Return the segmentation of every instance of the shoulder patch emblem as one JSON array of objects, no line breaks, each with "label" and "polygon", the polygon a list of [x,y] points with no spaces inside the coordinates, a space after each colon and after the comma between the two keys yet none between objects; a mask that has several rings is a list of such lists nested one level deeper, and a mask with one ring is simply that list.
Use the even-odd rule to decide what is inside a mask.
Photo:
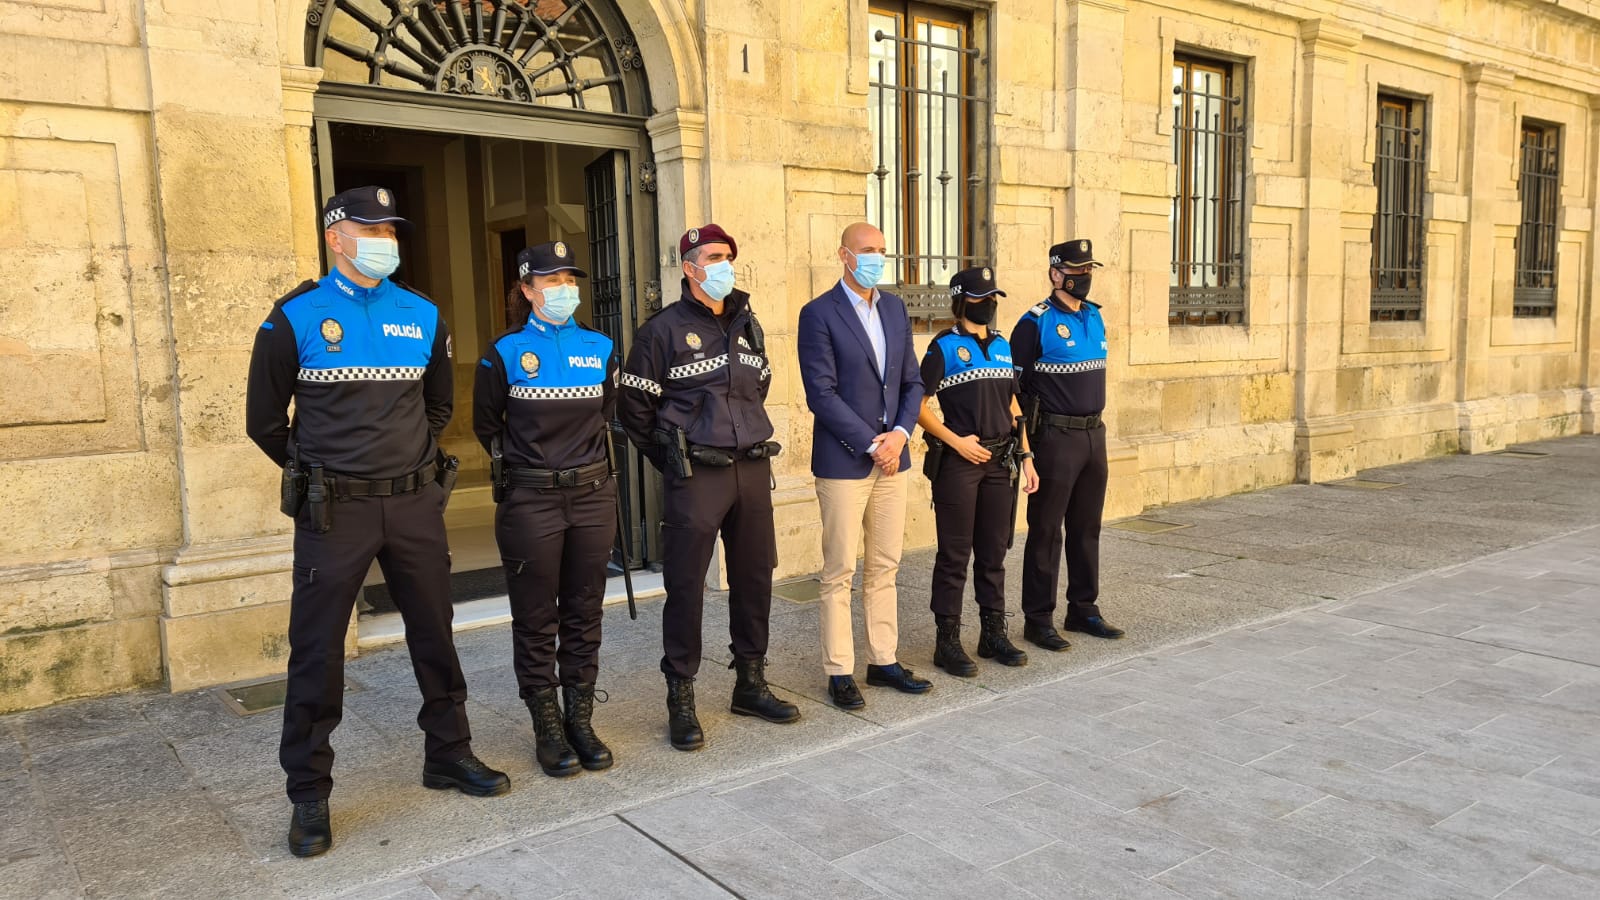
[{"label": "shoulder patch emblem", "polygon": [[694,332],[688,332],[685,336],[685,342],[688,348],[692,350],[700,350],[703,345],[702,340],[698,334]]},{"label": "shoulder patch emblem", "polygon": [[521,367],[527,375],[531,377],[536,376],[540,368],[540,361],[538,356],[530,350],[521,354],[519,361]]},{"label": "shoulder patch emblem", "polygon": [[1059,337],[1063,339],[1070,339],[1071,333],[1069,328],[1066,323],[1058,323],[1056,327],[1056,331]]},{"label": "shoulder patch emblem", "polygon": [[972,356],[968,348],[964,346],[957,347],[957,357],[964,363],[970,363]]},{"label": "shoulder patch emblem", "polygon": [[320,325],[320,333],[324,340],[331,344],[336,344],[341,342],[344,335],[343,329],[339,322],[332,318],[325,318]]}]

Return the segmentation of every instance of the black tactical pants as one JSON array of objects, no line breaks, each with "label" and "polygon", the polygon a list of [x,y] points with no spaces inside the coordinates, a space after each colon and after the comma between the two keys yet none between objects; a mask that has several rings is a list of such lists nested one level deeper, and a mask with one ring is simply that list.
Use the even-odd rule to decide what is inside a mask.
[{"label": "black tactical pants", "polygon": [[1008,465],[996,456],[980,466],[970,463],[952,449],[946,449],[932,487],[938,546],[932,581],[930,606],[935,615],[960,616],[969,560],[972,561],[975,599],[980,610],[1003,612],[1006,545],[1009,533],[1013,486]]},{"label": "black tactical pants", "polygon": [[1031,435],[1040,481],[1039,491],[1029,496],[1027,506],[1028,535],[1025,546],[1021,604],[1027,623],[1050,626],[1057,603],[1060,564],[1064,553],[1068,568],[1068,614],[1074,617],[1098,616],[1099,542],[1108,476],[1105,429],[1062,429],[1046,426]]},{"label": "black tactical pants", "polygon": [[767,651],[772,579],[776,561],[770,461],[740,459],[724,469],[696,463],[692,477],[683,480],[667,469],[664,488],[664,513],[661,531],[666,599],[663,611],[663,674],[691,678],[697,674],[702,654],[702,623],[705,579],[716,539],[721,534],[729,586],[731,652],[736,660],[764,659]]},{"label": "black tactical pants", "polygon": [[615,482],[607,476],[602,482],[545,489],[515,486],[496,510],[496,536],[506,572],[513,620],[513,665],[521,697],[528,700],[538,688],[595,683],[597,677],[607,565],[612,552],[617,525]]},{"label": "black tactical pants", "polygon": [[390,497],[362,497],[334,503],[331,532],[320,534],[310,530],[305,509],[297,518],[289,631],[290,653],[280,753],[288,797],[294,802],[324,799],[331,793],[334,755],[329,737],[342,719],[344,642],[357,594],[375,557],[405,624],[407,643],[423,702],[416,721],[425,733],[425,756],[431,761],[453,761],[470,753],[470,734],[465,709],[466,685],[453,643],[449,561],[443,517],[443,490],[431,482],[418,491]]}]

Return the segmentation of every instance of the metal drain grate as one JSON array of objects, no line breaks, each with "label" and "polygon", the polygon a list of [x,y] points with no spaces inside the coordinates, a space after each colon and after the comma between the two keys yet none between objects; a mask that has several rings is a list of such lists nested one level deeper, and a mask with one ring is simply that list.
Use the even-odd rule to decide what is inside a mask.
[{"label": "metal drain grate", "polygon": [[1145,518],[1133,518],[1108,526],[1114,528],[1144,534],[1160,534],[1191,527],[1191,524],[1183,523],[1175,523]]},{"label": "metal drain grate", "polygon": [[820,581],[808,578],[774,585],[772,590],[773,596],[798,604],[803,604],[817,602],[820,597]]},{"label": "metal drain grate", "polygon": [[1491,454],[1518,459],[1531,459],[1542,458],[1550,456],[1549,452],[1514,449],[1507,449]]},{"label": "metal drain grate", "polygon": [[1406,482],[1380,481],[1367,479],[1356,478],[1339,481],[1329,482],[1331,486],[1344,487],[1365,490],[1383,490],[1403,486]]},{"label": "metal drain grate", "polygon": [[[282,708],[285,701],[287,685],[286,678],[269,681],[218,689],[218,694],[229,709],[241,716],[249,716]],[[345,685],[345,694],[360,690],[360,686],[348,680]]]}]

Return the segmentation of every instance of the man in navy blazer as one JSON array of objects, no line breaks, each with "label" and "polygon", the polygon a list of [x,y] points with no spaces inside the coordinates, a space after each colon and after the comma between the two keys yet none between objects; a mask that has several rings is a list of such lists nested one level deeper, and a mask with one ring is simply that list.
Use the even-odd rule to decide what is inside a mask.
[{"label": "man in navy blazer", "polygon": [[863,600],[868,649],[867,682],[916,694],[932,686],[897,662],[898,637],[896,579],[902,551],[911,438],[924,392],[904,302],[899,297],[876,290],[887,258],[884,235],[864,221],[846,228],[837,254],[844,270],[840,282],[802,308],[798,325],[798,353],[808,406],[813,414],[812,467],[822,518],[821,643],[831,699],[842,709],[860,709],[866,704],[855,684],[851,594],[857,548],[865,537]]}]

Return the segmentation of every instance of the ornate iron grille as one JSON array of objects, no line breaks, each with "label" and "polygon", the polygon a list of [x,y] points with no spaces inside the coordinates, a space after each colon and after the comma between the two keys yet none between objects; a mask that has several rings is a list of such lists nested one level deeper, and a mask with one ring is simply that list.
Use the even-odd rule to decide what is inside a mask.
[{"label": "ornate iron grille", "polygon": [[1557,222],[1560,186],[1559,127],[1553,125],[1525,121],[1521,129],[1521,160],[1519,189],[1522,213],[1516,241],[1517,262],[1512,315],[1520,317],[1553,317],[1555,313],[1555,298],[1557,258]]},{"label": "ornate iron grille", "polygon": [[1243,190],[1247,148],[1244,98],[1235,90],[1232,64],[1181,57],[1173,61],[1173,147],[1178,176],[1171,212],[1172,262],[1169,289],[1169,325],[1242,324],[1246,314]]},{"label": "ornate iron grille", "polygon": [[619,208],[614,158],[609,153],[585,168],[587,208],[587,233],[590,246],[590,291],[594,305],[593,321],[596,328],[609,336],[620,347],[624,338]]},{"label": "ornate iron grille", "polygon": [[1377,205],[1372,234],[1372,270],[1371,321],[1418,321],[1422,316],[1424,295],[1425,227],[1423,204],[1426,175],[1425,136],[1421,125],[1423,109],[1422,101],[1380,95],[1374,179],[1377,190]]},{"label": "ornate iron grille", "polygon": [[606,12],[605,22],[590,0],[314,0],[307,14],[306,53],[308,64],[325,68],[325,79],[472,97],[612,112],[629,112],[629,89],[642,98],[642,60],[633,38],[620,18]]},{"label": "ornate iron grille", "polygon": [[978,174],[977,111],[986,100],[974,93],[975,67],[985,64],[980,51],[969,46],[971,29],[961,12],[914,3],[873,5],[869,19],[872,70],[869,81],[869,117],[878,163],[868,178],[868,219],[883,231],[893,269],[888,273],[912,317],[930,323],[950,318],[948,281],[958,270],[985,262],[987,248],[981,221],[983,179]]}]

